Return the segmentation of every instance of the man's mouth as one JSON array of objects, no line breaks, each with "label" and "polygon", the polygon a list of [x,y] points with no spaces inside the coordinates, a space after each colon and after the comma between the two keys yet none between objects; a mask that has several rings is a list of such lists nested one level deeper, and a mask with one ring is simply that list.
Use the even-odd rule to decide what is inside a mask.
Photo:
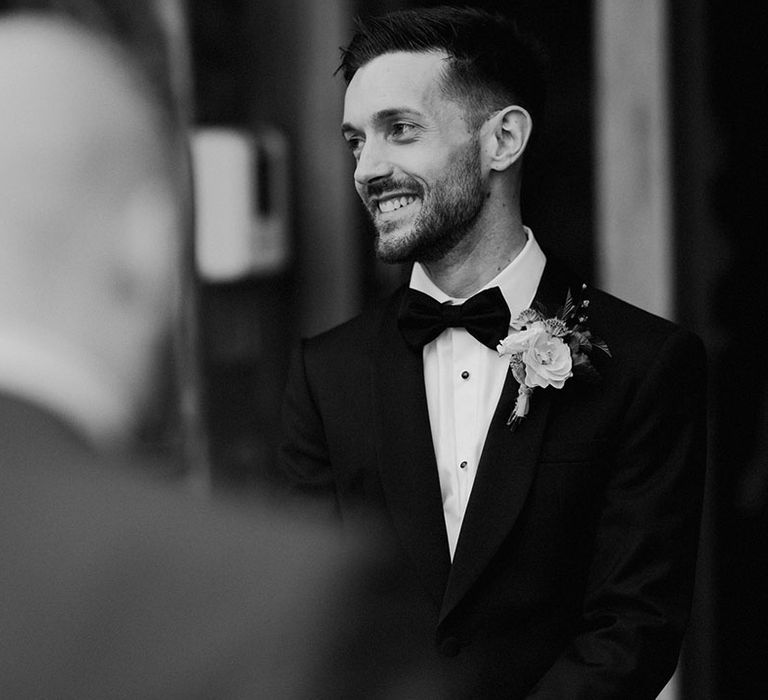
[{"label": "man's mouth", "polygon": [[377,203],[377,210],[381,213],[391,213],[407,206],[415,202],[417,197],[413,195],[402,195],[398,196],[385,198],[380,199]]}]

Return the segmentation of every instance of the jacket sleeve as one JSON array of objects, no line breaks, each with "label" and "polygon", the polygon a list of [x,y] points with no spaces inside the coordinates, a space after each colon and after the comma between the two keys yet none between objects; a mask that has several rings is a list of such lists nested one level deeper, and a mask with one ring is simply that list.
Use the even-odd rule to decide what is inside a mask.
[{"label": "jacket sleeve", "polygon": [[282,436],[279,454],[279,469],[284,487],[291,503],[318,517],[337,519],[339,515],[338,501],[336,496],[335,481],[321,417],[307,377],[305,356],[306,352],[306,341],[302,341],[293,356],[290,365],[282,412]]},{"label": "jacket sleeve", "polygon": [[609,478],[604,492],[584,601],[581,625],[571,642],[528,696],[537,700],[632,698],[655,699],[674,671],[690,609],[703,494],[706,454],[705,405],[706,358],[698,337],[678,329],[666,339],[632,396],[618,432]]}]

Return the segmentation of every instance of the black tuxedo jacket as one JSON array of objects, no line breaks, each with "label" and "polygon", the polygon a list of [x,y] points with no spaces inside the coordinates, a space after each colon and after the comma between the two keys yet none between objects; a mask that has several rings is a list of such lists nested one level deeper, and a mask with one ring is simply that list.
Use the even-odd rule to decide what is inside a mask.
[{"label": "black tuxedo jacket", "polygon": [[[283,470],[291,487],[355,526],[367,521],[398,544],[404,573],[413,575],[414,585],[399,607],[404,633],[427,636],[456,697],[530,697],[551,699],[654,698],[674,671],[689,610],[703,490],[705,454],[705,359],[701,342],[689,332],[594,289],[587,289],[590,330],[608,344],[613,358],[592,356],[601,378],[597,384],[570,378],[563,389],[536,389],[531,399],[530,413],[513,433],[505,426],[518,390],[510,371],[486,439],[453,562],[449,558],[435,456],[431,440],[421,354],[407,347],[395,323],[403,288],[382,305],[325,334],[303,342],[290,373],[284,408]],[[582,286],[555,264],[548,262],[535,301],[553,309],[563,305],[568,287],[580,292]]]}]

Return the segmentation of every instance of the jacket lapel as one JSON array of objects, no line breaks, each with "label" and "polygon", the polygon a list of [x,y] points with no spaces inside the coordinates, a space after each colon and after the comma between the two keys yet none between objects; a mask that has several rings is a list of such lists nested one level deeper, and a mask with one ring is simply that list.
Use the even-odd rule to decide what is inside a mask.
[{"label": "jacket lapel", "polygon": [[[514,406],[518,389],[517,383],[509,371],[497,408],[491,422],[463,523],[440,615],[441,620],[452,610],[478,578],[511,530],[523,507],[535,475],[536,465],[555,390],[536,390],[532,396],[529,413],[513,432],[505,424]],[[548,261],[534,301],[553,311],[563,305],[569,285],[568,276],[557,263]]]},{"label": "jacket lapel", "polygon": [[450,559],[445,528],[440,487],[430,428],[424,383],[422,353],[411,350],[404,341],[397,326],[397,310],[403,294],[396,294],[382,315],[373,350],[372,379],[378,464],[387,506],[402,544],[439,607],[443,598],[450,568]]}]

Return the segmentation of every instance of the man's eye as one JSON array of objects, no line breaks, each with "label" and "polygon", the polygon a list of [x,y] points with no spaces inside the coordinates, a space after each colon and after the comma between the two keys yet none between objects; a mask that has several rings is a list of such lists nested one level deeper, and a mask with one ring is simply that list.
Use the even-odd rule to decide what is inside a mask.
[{"label": "man's eye", "polygon": [[414,134],[415,130],[415,126],[409,123],[397,122],[392,125],[391,130],[391,135],[396,138],[410,137]]},{"label": "man's eye", "polygon": [[358,155],[362,147],[362,139],[356,138],[345,139],[348,147],[352,154],[356,156]]}]

